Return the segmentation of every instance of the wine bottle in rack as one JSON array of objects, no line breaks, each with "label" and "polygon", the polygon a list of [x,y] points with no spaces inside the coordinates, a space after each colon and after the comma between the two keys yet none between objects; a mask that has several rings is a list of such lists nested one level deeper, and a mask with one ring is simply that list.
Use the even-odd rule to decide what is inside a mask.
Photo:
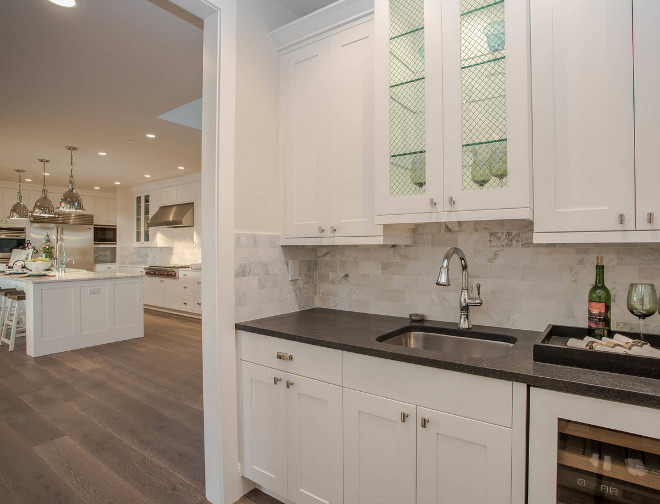
[{"label": "wine bottle in rack", "polygon": [[611,294],[605,283],[603,257],[598,255],[597,259],[595,284],[590,290],[588,296],[588,328],[589,336],[600,339],[609,335],[611,328]]}]

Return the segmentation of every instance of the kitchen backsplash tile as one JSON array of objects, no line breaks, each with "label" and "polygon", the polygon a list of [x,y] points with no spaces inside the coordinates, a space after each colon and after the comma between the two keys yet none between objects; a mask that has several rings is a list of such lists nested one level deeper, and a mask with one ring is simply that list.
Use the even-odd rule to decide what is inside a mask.
[{"label": "kitchen backsplash tile", "polygon": [[[625,306],[628,283],[643,280],[660,284],[660,245],[533,245],[532,240],[533,223],[525,221],[494,221],[417,225],[413,231],[413,246],[360,246],[318,247],[317,306],[392,315],[405,316],[413,312],[423,312],[429,318],[444,320],[457,320],[461,273],[459,262],[454,258],[450,266],[451,287],[439,287],[435,285],[443,255],[450,246],[459,246],[467,254],[472,290],[479,281],[484,305],[471,310],[473,323],[542,331],[548,323],[585,326],[586,322],[587,294],[594,281],[596,255],[603,255],[606,267],[605,280],[613,295],[613,323],[616,330],[634,330],[638,329],[638,319],[630,314]],[[660,333],[660,316],[656,315],[645,322],[649,331]]]},{"label": "kitchen backsplash tile", "polygon": [[[316,280],[317,265],[316,248],[302,247],[281,247],[279,234],[235,233],[235,289],[236,321],[242,321],[306,309],[313,308],[317,291]],[[299,280],[288,280],[288,261],[298,261],[299,271]]]}]

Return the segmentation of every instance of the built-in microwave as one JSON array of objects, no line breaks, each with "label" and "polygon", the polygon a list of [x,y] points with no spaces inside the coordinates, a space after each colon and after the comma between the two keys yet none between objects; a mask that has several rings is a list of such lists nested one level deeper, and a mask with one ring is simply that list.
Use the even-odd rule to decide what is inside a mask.
[{"label": "built-in microwave", "polygon": [[0,228],[0,263],[7,263],[11,256],[13,249],[25,247],[26,243],[26,232],[25,228]]},{"label": "built-in microwave", "polygon": [[103,226],[95,225],[93,227],[93,234],[94,244],[117,244],[117,230],[116,226],[102,225]]}]

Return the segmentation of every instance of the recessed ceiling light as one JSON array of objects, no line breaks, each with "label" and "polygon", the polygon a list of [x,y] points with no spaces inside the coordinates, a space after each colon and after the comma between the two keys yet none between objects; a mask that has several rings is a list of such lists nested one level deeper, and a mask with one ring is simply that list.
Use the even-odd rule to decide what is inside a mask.
[{"label": "recessed ceiling light", "polygon": [[151,178],[151,176],[152,175],[148,174],[143,175],[146,177],[144,178]]},{"label": "recessed ceiling light", "polygon": [[96,190],[100,190],[100,187],[96,186],[94,186],[95,191]]},{"label": "recessed ceiling light", "polygon": [[152,133],[148,133],[147,135],[146,133],[146,137],[151,138],[155,138],[156,136],[156,135]]},{"label": "recessed ceiling light", "polygon": [[46,172],[44,172],[45,177],[46,176],[50,176],[50,173]]},{"label": "recessed ceiling light", "polygon": [[120,185],[120,182],[119,181],[115,181],[114,184],[116,185]]},{"label": "recessed ceiling light", "polygon": [[76,7],[77,5],[77,1],[75,0],[49,0],[50,2],[63,7]]},{"label": "recessed ceiling light", "polygon": [[130,139],[126,141],[129,143],[134,143],[134,140]]},{"label": "recessed ceiling light", "polygon": [[26,182],[30,182],[33,180],[29,178],[26,178],[25,180]]},{"label": "recessed ceiling light", "polygon": [[186,168],[183,166],[178,166],[179,171],[180,170],[184,170]]},{"label": "recessed ceiling light", "polygon": [[97,153],[101,156],[107,156],[107,153],[103,152],[102,152]]}]

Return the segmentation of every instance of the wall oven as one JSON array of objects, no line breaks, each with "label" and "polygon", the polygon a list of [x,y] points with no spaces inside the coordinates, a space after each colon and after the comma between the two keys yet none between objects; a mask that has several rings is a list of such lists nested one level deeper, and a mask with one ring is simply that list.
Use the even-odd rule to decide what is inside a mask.
[{"label": "wall oven", "polygon": [[0,228],[0,264],[7,264],[11,256],[12,250],[16,248],[25,247],[26,241],[26,232],[25,228]]},{"label": "wall oven", "polygon": [[101,225],[93,225],[93,239],[95,245],[104,244],[117,244],[117,226]]}]

